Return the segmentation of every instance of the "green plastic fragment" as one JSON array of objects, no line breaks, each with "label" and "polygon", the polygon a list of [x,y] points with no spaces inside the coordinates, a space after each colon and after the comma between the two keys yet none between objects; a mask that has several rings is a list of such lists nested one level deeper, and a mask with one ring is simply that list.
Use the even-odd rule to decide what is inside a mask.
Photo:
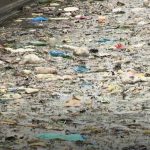
[{"label": "green plastic fragment", "polygon": [[68,135],[64,134],[50,133],[42,133],[44,134],[40,134],[36,136],[37,138],[50,140],[54,139],[52,140],[56,139],[55,140],[59,139],[60,140],[73,141],[73,142],[80,141],[84,141],[84,137],[83,139],[82,135],[78,134],[70,134]]}]

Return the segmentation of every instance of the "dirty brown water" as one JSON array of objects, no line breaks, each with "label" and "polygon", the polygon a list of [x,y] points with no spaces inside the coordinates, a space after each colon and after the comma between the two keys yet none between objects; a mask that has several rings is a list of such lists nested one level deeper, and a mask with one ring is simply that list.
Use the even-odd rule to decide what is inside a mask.
[{"label": "dirty brown water", "polygon": [[[91,150],[93,149],[98,150],[150,150],[150,79],[149,81],[150,65],[149,36],[149,8],[142,7],[142,0],[121,0],[125,5],[121,7],[125,12],[124,14],[114,14],[110,8],[115,8],[117,1],[96,1],[92,2],[84,1],[74,2],[59,6],[60,8],[64,8],[68,6],[75,6],[81,9],[74,15],[84,14],[92,18],[85,20],[77,20],[73,17],[68,20],[43,22],[39,28],[39,24],[32,24],[25,19],[21,22],[15,22],[16,19],[23,18],[32,18],[33,16],[25,16],[21,14],[16,18],[7,22],[7,24],[0,28],[0,42],[6,46],[16,48],[27,46],[30,40],[43,40],[48,41],[48,38],[52,36],[57,39],[57,45],[63,45],[64,40],[66,45],[80,46],[85,46],[91,49],[98,49],[100,53],[92,54],[88,57],[80,57],[75,55],[73,59],[55,58],[48,55],[49,49],[60,49],[62,48],[46,46],[35,47],[36,52],[18,53],[0,52],[0,59],[6,63],[0,66],[0,89],[7,89],[6,91],[0,91],[0,149],[5,150],[46,150],[51,149],[72,150],[76,149]],[[87,139],[83,142],[72,142],[53,140],[42,140],[35,138],[38,133],[69,133],[83,134]],[[60,76],[67,75],[76,76],[71,80],[52,80],[48,81],[36,78],[34,70],[38,66],[56,67]],[[131,84],[127,83],[123,83],[122,79],[118,70],[124,71],[131,69],[147,75],[146,82],[139,81]],[[18,63],[22,56],[29,53],[34,53],[47,61],[42,64],[21,65]],[[65,107],[66,100],[70,99],[73,95],[81,99],[82,103],[80,107]],[[41,89],[38,93],[32,94],[28,94],[20,90],[9,91],[9,89],[15,89],[19,87],[27,87]],[[84,64],[90,70],[86,73],[82,74],[78,74],[73,71],[74,66]],[[100,14],[108,17],[109,24],[102,26],[98,25],[97,19]],[[122,43],[128,48],[125,50],[115,50],[111,47],[117,43]],[[102,38],[107,38],[115,41],[113,42],[101,44],[97,41]],[[46,5],[33,6],[33,12],[40,11]],[[58,17],[57,11],[48,14],[44,14],[45,17]],[[20,72],[25,69],[33,71],[30,75],[25,75]],[[133,12],[133,9],[141,7],[143,10]],[[13,97],[16,93],[22,96],[18,99]],[[141,21],[148,22],[143,25],[137,24]],[[13,96],[8,98],[4,97],[8,94]],[[72,55],[72,50],[64,49],[71,53]],[[122,65],[117,69],[116,64]]]}]

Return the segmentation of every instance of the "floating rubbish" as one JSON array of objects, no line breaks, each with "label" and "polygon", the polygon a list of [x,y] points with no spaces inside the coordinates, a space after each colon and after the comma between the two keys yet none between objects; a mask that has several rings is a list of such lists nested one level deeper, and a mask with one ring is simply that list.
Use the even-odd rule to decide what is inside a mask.
[{"label": "floating rubbish", "polygon": [[76,72],[79,73],[83,73],[88,72],[89,69],[85,67],[87,66],[76,66],[72,69]]},{"label": "floating rubbish", "polygon": [[71,12],[78,11],[80,9],[76,7],[67,7],[63,9],[65,10],[63,11],[67,12]]},{"label": "floating rubbish", "polygon": [[49,18],[49,20],[61,21],[62,20],[69,20],[69,18],[65,17],[59,17],[55,18]]},{"label": "floating rubbish", "polygon": [[19,90],[16,88],[8,88],[8,90],[6,91],[13,92],[17,92]]},{"label": "floating rubbish", "polygon": [[22,61],[21,59],[20,64],[39,64],[44,62],[45,60],[42,58],[41,58],[38,56],[34,54],[30,54],[23,56]]},{"label": "floating rubbish", "polygon": [[89,56],[89,51],[87,47],[79,47],[68,45],[56,45],[60,47],[59,48],[69,49],[72,50],[74,55],[79,56]]},{"label": "floating rubbish", "polygon": [[145,130],[144,129],[143,134],[148,135],[150,135],[150,130]]},{"label": "floating rubbish", "polygon": [[57,74],[57,72],[56,68],[50,67],[35,67],[35,72],[38,74]]},{"label": "floating rubbish", "polygon": [[125,46],[123,44],[119,43],[120,44],[116,44],[115,47],[117,49],[125,49]]},{"label": "floating rubbish", "polygon": [[106,20],[106,16],[99,16],[98,18],[98,22],[100,25],[105,24],[107,19]]},{"label": "floating rubbish", "polygon": [[78,15],[74,17],[77,19],[82,19],[80,20],[86,19],[90,19],[90,17],[82,15]]},{"label": "floating rubbish", "polygon": [[49,0],[37,0],[39,4],[40,3],[41,4],[49,2]]},{"label": "floating rubbish", "polygon": [[117,2],[117,6],[124,6],[126,4],[119,1]]},{"label": "floating rubbish", "polygon": [[106,38],[102,38],[97,41],[97,42],[101,44],[112,44],[116,41]]},{"label": "floating rubbish", "polygon": [[72,97],[74,98],[69,99],[71,100],[66,101],[65,106],[68,107],[80,107],[81,105],[81,100],[74,96]]},{"label": "floating rubbish", "polygon": [[46,42],[42,41],[33,41],[31,42],[28,43],[35,46],[46,46],[48,44]]},{"label": "floating rubbish", "polygon": [[88,51],[91,53],[98,53],[99,50],[95,48],[91,49]]},{"label": "floating rubbish", "polygon": [[32,18],[31,21],[33,22],[37,22],[48,21],[48,18],[42,17],[34,17],[36,18]]},{"label": "floating rubbish", "polygon": [[12,53],[22,53],[36,51],[34,49],[30,48],[20,48],[16,49],[10,48],[5,48],[6,50],[11,52]]},{"label": "floating rubbish", "polygon": [[82,135],[78,134],[67,134],[69,135],[64,134],[50,133],[42,133],[44,134],[40,134],[36,136],[37,138],[51,140],[58,140],[56,139],[69,141],[75,142],[78,141],[84,141],[85,140]]},{"label": "floating rubbish", "polygon": [[119,7],[112,10],[112,12],[116,14],[124,14],[126,12],[121,8]]},{"label": "floating rubbish", "polygon": [[52,56],[55,57],[57,57],[70,58],[72,57],[66,52],[59,50],[52,50],[48,53]]}]

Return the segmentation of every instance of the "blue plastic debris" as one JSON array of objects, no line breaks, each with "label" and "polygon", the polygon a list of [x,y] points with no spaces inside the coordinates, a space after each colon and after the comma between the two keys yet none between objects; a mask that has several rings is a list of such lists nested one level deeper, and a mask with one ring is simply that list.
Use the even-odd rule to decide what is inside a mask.
[{"label": "blue plastic debris", "polygon": [[98,40],[98,42],[104,43],[112,40],[105,38],[101,38],[103,39]]},{"label": "blue plastic debris", "polygon": [[112,44],[116,41],[111,39],[106,38],[102,38],[97,41],[97,42],[101,44]]},{"label": "blue plastic debris", "polygon": [[89,71],[88,67],[87,69],[86,66],[80,65],[82,66],[76,66],[72,69],[76,72],[79,73],[84,73]]},{"label": "blue plastic debris", "polygon": [[67,52],[60,50],[53,50],[49,51],[49,54],[54,57],[60,57],[67,58],[71,58],[71,57]]},{"label": "blue plastic debris", "polygon": [[34,17],[36,18],[32,18],[31,21],[33,22],[37,22],[48,21],[48,18],[42,17]]}]

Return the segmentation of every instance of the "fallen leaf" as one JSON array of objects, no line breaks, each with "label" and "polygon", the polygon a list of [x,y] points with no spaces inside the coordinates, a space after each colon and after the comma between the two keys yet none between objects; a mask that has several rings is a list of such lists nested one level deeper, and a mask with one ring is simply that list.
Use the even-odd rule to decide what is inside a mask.
[{"label": "fallen leaf", "polygon": [[111,93],[117,93],[121,91],[121,87],[119,85],[115,84],[111,84],[109,85],[108,86],[108,91]]},{"label": "fallen leaf", "polygon": [[73,97],[73,98],[67,101],[65,105],[67,107],[80,107],[81,105],[81,100],[77,98],[74,96]]},{"label": "fallen leaf", "polygon": [[46,147],[46,143],[44,142],[37,142],[29,144],[30,147]]},{"label": "fallen leaf", "polygon": [[150,135],[150,130],[144,130],[143,134],[146,135]]},{"label": "fallen leaf", "polygon": [[0,124],[12,125],[16,125],[18,123],[14,120],[6,119],[8,120],[4,120],[0,121]]}]

